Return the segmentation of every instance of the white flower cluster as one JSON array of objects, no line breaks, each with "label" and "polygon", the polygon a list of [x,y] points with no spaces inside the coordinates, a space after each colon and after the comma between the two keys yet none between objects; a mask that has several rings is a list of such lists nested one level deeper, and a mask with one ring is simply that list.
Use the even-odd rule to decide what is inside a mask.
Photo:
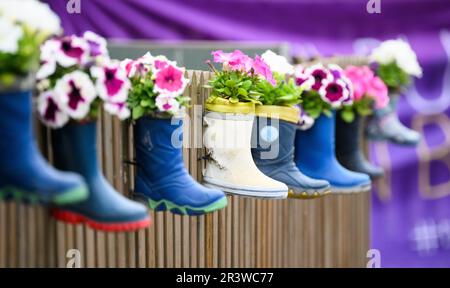
[{"label": "white flower cluster", "polygon": [[266,52],[261,55],[262,59],[266,62],[272,71],[278,73],[282,75],[290,75],[294,74],[295,70],[294,68],[288,61],[285,57],[277,54],[270,50],[267,50]]},{"label": "white flower cluster", "polygon": [[60,18],[50,9],[49,5],[36,0],[0,0],[0,53],[16,54],[19,48],[19,42],[23,36],[23,26],[30,31],[38,31],[47,35],[55,35],[61,32]]},{"label": "white flower cluster", "polygon": [[105,39],[92,32],[88,31],[82,37],[70,36],[50,39],[41,46],[41,66],[37,74],[39,95],[38,100],[38,110],[41,120],[47,125],[54,128],[62,127],[69,119],[82,120],[86,118],[91,110],[91,105],[99,96],[105,110],[123,120],[131,115],[126,103],[131,84],[124,69],[120,66],[120,62],[109,58]]},{"label": "white flower cluster", "polygon": [[369,57],[371,61],[381,64],[389,64],[395,62],[399,68],[409,75],[418,77],[422,77],[422,69],[419,64],[415,53],[409,44],[405,41],[401,39],[395,40],[388,40],[383,42],[377,47],[373,50]]}]

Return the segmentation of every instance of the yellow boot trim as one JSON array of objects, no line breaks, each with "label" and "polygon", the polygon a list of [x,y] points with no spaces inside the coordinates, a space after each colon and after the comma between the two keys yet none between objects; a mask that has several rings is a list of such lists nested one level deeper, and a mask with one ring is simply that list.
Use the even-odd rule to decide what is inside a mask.
[{"label": "yellow boot trim", "polygon": [[297,124],[299,121],[299,109],[293,106],[290,107],[286,106],[264,105],[259,105],[257,106],[256,107],[256,115],[261,117],[274,118],[284,120],[293,123]]},{"label": "yellow boot trim", "polygon": [[244,102],[232,103],[227,99],[217,97],[210,103],[207,102],[205,105],[206,110],[214,112],[224,113],[247,114],[254,114],[255,112],[255,104],[251,102]]}]

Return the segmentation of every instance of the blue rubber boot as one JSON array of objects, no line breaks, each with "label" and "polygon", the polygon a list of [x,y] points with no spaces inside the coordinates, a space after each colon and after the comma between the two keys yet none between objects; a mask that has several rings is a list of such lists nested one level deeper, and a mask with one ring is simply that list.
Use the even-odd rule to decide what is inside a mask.
[{"label": "blue rubber boot", "polygon": [[182,156],[182,119],[175,119],[176,124],[171,123],[171,119],[157,119],[146,117],[138,120],[135,126],[134,132],[136,152],[136,161],[138,166],[135,184],[135,192],[137,197],[146,200],[149,204],[150,208],[159,211],[169,210],[173,213],[184,215],[199,215],[224,208],[227,204],[227,198],[221,190],[207,188],[196,182],[189,174],[185,168]]},{"label": "blue rubber boot", "polygon": [[304,198],[304,199],[321,197],[331,192],[330,185],[327,181],[314,179],[307,176],[300,172],[294,162],[294,145],[297,126],[286,121],[276,119],[256,117],[253,128],[257,133],[257,137],[253,137],[252,150],[252,155],[255,163],[262,172],[269,177],[284,183],[289,187],[289,197],[294,198]]},{"label": "blue rubber boot", "polygon": [[337,160],[335,154],[335,112],[332,117],[321,115],[316,121],[313,127],[305,131],[298,130],[296,135],[295,144],[295,161],[298,168],[305,174],[313,178],[321,178],[330,182],[332,193],[344,193],[361,192],[370,190],[371,184],[369,176],[365,174],[350,171],[343,167]]},{"label": "blue rubber boot", "polygon": [[70,171],[74,171],[82,175],[85,179],[88,185],[90,193],[88,199],[81,203],[64,207],[64,209],[54,210],[52,215],[58,220],[74,224],[84,223],[94,229],[106,231],[129,231],[144,228],[150,225],[150,220],[146,206],[128,199],[116,191],[107,181],[104,177],[99,168],[97,159],[96,138],[96,122],[89,122],[81,124],[71,122],[62,128],[52,131],[52,139],[55,162],[55,166],[63,170]]},{"label": "blue rubber boot", "polygon": [[48,164],[41,154],[37,146],[33,132],[32,117],[32,95],[30,91],[23,91],[19,92],[0,92],[0,199],[14,199],[29,203],[38,203],[62,205],[78,202],[87,198],[88,192],[86,185],[82,177],[73,173],[65,173],[58,171]]},{"label": "blue rubber boot", "polygon": [[388,106],[382,109],[377,109],[369,119],[366,131],[367,136],[372,140],[381,141],[389,141],[396,144],[408,146],[416,146],[419,142],[422,136],[417,132],[403,125],[400,121],[397,114],[397,108],[399,95],[390,95],[390,102]]}]

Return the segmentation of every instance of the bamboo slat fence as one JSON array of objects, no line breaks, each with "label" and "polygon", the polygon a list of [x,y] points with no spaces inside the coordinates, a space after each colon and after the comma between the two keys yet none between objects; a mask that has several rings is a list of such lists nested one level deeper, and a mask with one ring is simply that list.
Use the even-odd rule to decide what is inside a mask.
[{"label": "bamboo slat fence", "polygon": [[[108,233],[95,231],[83,226],[73,226],[57,222],[50,217],[47,208],[39,206],[28,206],[11,202],[0,202],[0,267],[67,267],[74,248],[80,252],[81,267],[366,267],[366,254],[369,247],[370,192],[346,195],[333,195],[314,200],[262,200],[240,197],[229,197],[229,206],[221,211],[198,217],[180,216],[165,212],[151,212],[154,224],[148,229],[130,233]],[[130,123],[124,123],[103,113],[98,121],[98,136],[99,158],[106,177],[122,193],[129,195],[133,186],[135,167],[124,162],[134,158],[132,129]],[[209,80],[210,72],[186,71],[191,81],[185,93],[192,97],[192,104],[202,104],[209,92],[202,86]],[[204,164],[202,147],[183,150],[184,163],[193,177],[200,182]],[[42,151],[52,162],[52,156],[48,130],[38,126],[36,130]],[[202,115],[189,108],[188,113],[191,123],[202,121]],[[192,137],[186,129],[185,141],[193,147],[196,141],[201,141],[201,137]]]}]

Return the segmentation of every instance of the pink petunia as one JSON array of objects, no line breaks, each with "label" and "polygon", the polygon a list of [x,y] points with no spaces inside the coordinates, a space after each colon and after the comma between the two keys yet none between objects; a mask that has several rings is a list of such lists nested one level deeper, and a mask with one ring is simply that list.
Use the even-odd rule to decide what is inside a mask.
[{"label": "pink petunia", "polygon": [[388,89],[384,82],[378,77],[373,77],[368,85],[367,94],[368,95],[374,98],[375,102],[375,108],[377,109],[381,109],[387,106],[388,105],[390,100],[388,94]]},{"label": "pink petunia", "polygon": [[253,63],[253,67],[254,71],[256,74],[261,76],[270,83],[274,86],[276,85],[276,82],[273,76],[272,72],[270,68],[259,55],[256,55],[254,60]]},{"label": "pink petunia", "polygon": [[184,76],[184,71],[178,68],[171,65],[169,65],[158,71],[155,77],[155,86],[154,88],[155,92],[161,93],[178,95],[182,94],[188,82],[188,81]]},{"label": "pink petunia", "polygon": [[212,52],[213,58],[214,63],[222,63],[226,71],[228,69],[233,70],[237,70],[247,72],[249,72],[253,64],[253,60],[248,56],[239,50],[235,50],[230,53],[226,53],[221,50],[217,50]]}]

